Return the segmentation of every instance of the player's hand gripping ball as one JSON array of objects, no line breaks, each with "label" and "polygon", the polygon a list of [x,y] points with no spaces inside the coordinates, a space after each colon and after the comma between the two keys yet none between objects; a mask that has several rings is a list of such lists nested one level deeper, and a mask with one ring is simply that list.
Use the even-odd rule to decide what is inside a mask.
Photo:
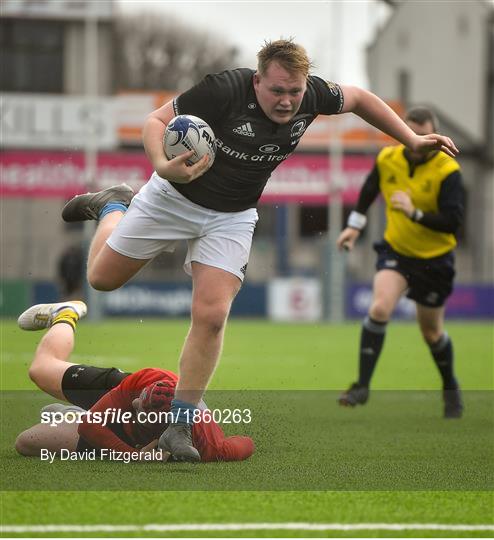
[{"label": "player's hand gripping ball", "polygon": [[216,152],[216,139],[210,126],[203,120],[195,116],[189,115],[180,115],[173,118],[168,125],[165,131],[163,143],[165,154],[168,159],[172,159],[188,151],[193,151],[194,153],[186,163],[191,165],[197,162],[205,155],[209,155],[208,169],[213,164]]}]

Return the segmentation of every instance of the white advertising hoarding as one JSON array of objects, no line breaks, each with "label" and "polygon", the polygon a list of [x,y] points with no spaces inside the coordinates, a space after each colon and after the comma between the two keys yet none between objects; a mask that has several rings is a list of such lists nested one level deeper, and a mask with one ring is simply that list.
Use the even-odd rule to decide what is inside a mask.
[{"label": "white advertising hoarding", "polygon": [[2,0],[2,17],[10,16],[13,17],[34,18],[81,19],[88,16],[100,19],[111,19],[113,10],[113,0],[6,0]]},{"label": "white advertising hoarding", "polygon": [[320,281],[314,278],[277,278],[270,281],[268,288],[268,314],[270,319],[277,321],[311,322],[321,320],[323,316],[322,294]]},{"label": "white advertising hoarding", "polygon": [[111,97],[86,98],[82,96],[75,96],[3,93],[0,97],[0,123],[1,140],[3,148],[80,149],[86,145],[88,138],[97,149],[114,149],[118,144],[115,110],[116,106],[115,99]]}]

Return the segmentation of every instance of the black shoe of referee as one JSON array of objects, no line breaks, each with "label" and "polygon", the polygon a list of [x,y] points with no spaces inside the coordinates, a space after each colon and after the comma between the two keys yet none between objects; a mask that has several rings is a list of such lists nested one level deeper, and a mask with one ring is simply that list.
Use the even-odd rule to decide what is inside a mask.
[{"label": "black shoe of referee", "polygon": [[459,386],[455,389],[443,390],[444,412],[444,418],[461,418],[463,413],[463,408],[464,408],[462,400],[461,392]]},{"label": "black shoe of referee", "polygon": [[343,406],[348,406],[353,407],[359,404],[364,405],[368,401],[369,395],[369,387],[361,385],[357,383],[353,383],[348,390],[344,391],[340,396],[338,400],[339,404]]}]

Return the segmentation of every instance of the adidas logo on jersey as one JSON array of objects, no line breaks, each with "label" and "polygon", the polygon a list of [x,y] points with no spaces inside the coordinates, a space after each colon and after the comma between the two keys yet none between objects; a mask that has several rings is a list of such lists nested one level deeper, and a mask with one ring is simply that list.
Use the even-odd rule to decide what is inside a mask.
[{"label": "adidas logo on jersey", "polygon": [[252,129],[250,122],[248,122],[238,127],[233,129],[233,132],[244,136],[252,137],[256,136]]}]

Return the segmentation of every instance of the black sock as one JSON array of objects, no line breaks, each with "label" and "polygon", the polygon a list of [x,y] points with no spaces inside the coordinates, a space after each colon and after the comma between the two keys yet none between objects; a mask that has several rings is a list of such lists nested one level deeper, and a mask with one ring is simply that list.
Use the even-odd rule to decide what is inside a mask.
[{"label": "black sock", "polygon": [[374,320],[368,316],[364,321],[362,327],[360,343],[359,370],[359,377],[358,384],[365,386],[369,386],[372,375],[383,346],[385,335],[387,322],[379,322]]},{"label": "black sock", "polygon": [[448,390],[456,389],[458,385],[453,372],[453,348],[451,340],[446,332],[445,332],[437,342],[429,346],[430,350],[441,376],[443,384],[443,389]]}]

